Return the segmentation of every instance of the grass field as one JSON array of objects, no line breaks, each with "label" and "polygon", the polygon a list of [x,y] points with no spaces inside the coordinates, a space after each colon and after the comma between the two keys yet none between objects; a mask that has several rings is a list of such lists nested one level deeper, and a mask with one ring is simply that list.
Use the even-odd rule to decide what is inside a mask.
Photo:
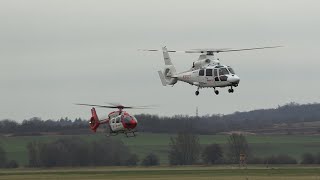
[{"label": "grass field", "polygon": [[130,179],[134,180],[143,179],[162,180],[166,179],[181,180],[192,180],[196,179],[203,180],[275,180],[284,180],[288,179],[293,180],[320,180],[320,167],[312,167],[292,166],[276,167],[269,169],[257,166],[249,166],[248,169],[240,169],[236,167],[228,166],[201,167],[199,166],[187,166],[185,167],[152,167],[148,168],[138,167],[131,168],[125,167],[104,167],[92,168],[94,167],[86,168],[65,168],[43,169],[26,169],[4,170],[0,170],[0,180],[8,180],[6,179],[15,180],[38,180],[42,179],[51,180],[62,179],[66,180],[73,179],[83,180],[108,179],[125,180]]},{"label": "grass field", "polygon": [[[301,155],[306,152],[316,153],[320,151],[320,136],[300,135],[261,135],[248,135],[247,139],[254,155],[262,157],[264,156],[280,154],[287,154],[296,158],[299,159]],[[138,154],[141,159],[148,153],[153,152],[160,156],[160,164],[167,164],[168,160],[167,157],[168,145],[171,137],[176,135],[164,134],[157,134],[139,133],[137,137],[131,138],[127,138],[122,135],[119,135],[111,138],[121,139],[125,144],[129,146],[132,152]],[[5,149],[10,159],[17,160],[20,164],[25,165],[27,164],[27,157],[26,144],[31,141],[46,142],[53,141],[64,136],[52,135],[50,136],[30,136],[8,137],[0,137],[0,143]],[[228,137],[227,135],[200,135],[200,143],[203,145],[214,143],[225,145]],[[98,140],[103,141],[106,137],[102,134],[93,134],[89,135],[77,135],[75,136],[90,141]]]}]

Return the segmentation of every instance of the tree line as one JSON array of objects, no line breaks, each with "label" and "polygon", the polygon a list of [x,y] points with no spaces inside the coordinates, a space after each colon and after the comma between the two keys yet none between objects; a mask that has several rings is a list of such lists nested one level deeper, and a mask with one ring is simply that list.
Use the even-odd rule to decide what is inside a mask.
[{"label": "tree line", "polygon": [[[74,166],[72,167],[81,166],[133,166],[138,165],[139,160],[137,154],[131,153],[129,148],[122,143],[122,141],[116,140],[109,138],[101,139],[101,141],[88,142],[82,139],[78,138],[62,138],[53,142],[47,143],[42,143],[34,142],[28,143],[27,147],[29,160],[28,167],[46,167],[69,166]],[[148,161],[151,157],[147,156],[144,161]]]},{"label": "tree line", "polygon": [[[287,123],[300,123],[316,121],[320,121],[320,104],[307,104],[301,105],[294,103],[291,103],[271,109],[267,109],[255,110],[247,112],[237,112],[227,115],[222,115],[218,114],[201,116],[202,117],[177,115],[170,117],[164,117],[156,115],[144,114],[135,115],[139,122],[138,131],[156,133],[174,133],[185,130],[184,129],[183,125],[191,121],[197,122],[192,125],[192,131],[199,134],[212,134],[229,131],[254,129],[255,130],[268,128],[272,128],[274,124]],[[40,118],[35,117],[27,120],[23,120],[21,124],[15,121],[6,119],[0,121],[0,133],[13,133],[17,135],[36,135],[43,132],[59,132],[63,134],[81,134],[90,133],[88,126],[88,120],[79,118],[72,120],[66,117],[58,120],[43,120]]]},{"label": "tree line", "polygon": [[[104,139],[101,141],[97,141],[89,143],[79,138],[62,138],[50,143],[42,143],[32,142],[27,145],[29,161],[28,166],[31,167],[45,167],[74,166],[72,167],[81,166],[136,166],[140,160],[136,154],[130,152],[130,149],[126,146],[119,140],[113,140],[109,138]],[[159,158],[152,153],[150,153],[141,161],[141,165],[159,165]]]},{"label": "tree line", "polygon": [[43,120],[39,117],[35,117],[27,120],[23,120],[20,124],[16,121],[7,119],[3,120],[0,121],[0,133],[4,134],[7,133],[14,133],[17,135],[37,135],[38,133],[45,132],[63,132],[68,133],[68,132],[72,134],[73,132],[80,133],[87,133],[90,131],[87,131],[88,127],[88,121],[80,118],[75,118],[77,119],[72,120],[66,117],[58,120]]},{"label": "tree line", "polygon": [[[156,153],[151,152],[144,157],[140,157],[136,154],[131,152],[130,148],[121,141],[106,137],[99,141],[89,142],[84,139],[78,138],[61,138],[51,142],[31,142],[27,144],[28,158],[28,167],[63,167],[68,166],[72,167],[85,166],[135,166],[139,165],[146,166],[153,166],[160,165],[159,157]],[[189,132],[182,132],[171,138],[169,144],[168,155],[169,165],[219,164],[239,164],[241,154],[245,154],[245,164],[295,164],[299,163],[296,159],[285,154],[274,155],[266,157],[256,157],[251,151],[245,136],[240,134],[233,134],[228,137],[228,141],[226,146],[222,147],[218,144],[212,144],[201,146],[197,135]],[[0,168],[14,168],[18,167],[17,161],[8,161],[4,150],[0,145]],[[320,152],[317,154],[306,153],[302,155],[301,164],[320,164]]]}]

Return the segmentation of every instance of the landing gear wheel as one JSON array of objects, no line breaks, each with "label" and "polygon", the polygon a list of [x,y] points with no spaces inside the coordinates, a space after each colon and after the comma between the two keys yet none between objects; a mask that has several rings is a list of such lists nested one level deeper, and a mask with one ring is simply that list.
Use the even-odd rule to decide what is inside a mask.
[{"label": "landing gear wheel", "polygon": [[230,93],[233,93],[234,91],[234,89],[228,89],[229,94]]},{"label": "landing gear wheel", "polygon": [[199,95],[199,91],[196,91],[195,94],[197,97]]},{"label": "landing gear wheel", "polygon": [[220,91],[216,90],[214,91],[217,96],[219,93],[219,92]]}]

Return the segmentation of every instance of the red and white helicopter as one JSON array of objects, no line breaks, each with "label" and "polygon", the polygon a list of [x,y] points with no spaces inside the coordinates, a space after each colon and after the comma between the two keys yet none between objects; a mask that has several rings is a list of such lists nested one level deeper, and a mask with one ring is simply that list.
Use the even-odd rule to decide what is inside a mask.
[{"label": "red and white helicopter", "polygon": [[[105,105],[83,104],[75,104],[78,105],[90,106],[92,107],[91,112],[92,115],[89,122],[90,128],[93,132],[97,132],[96,131],[100,125],[101,124],[105,124],[109,127],[109,131],[108,136],[114,136],[120,133],[124,133],[127,137],[134,137],[136,132],[135,128],[136,128],[138,123],[136,118],[125,111],[122,110],[125,109],[146,109],[149,107],[145,106],[125,106],[118,104],[114,104],[108,103],[111,105]],[[108,117],[104,119],[99,120],[99,119],[96,112],[95,107],[104,108],[109,108],[118,109],[118,111],[114,111],[108,114]]]}]

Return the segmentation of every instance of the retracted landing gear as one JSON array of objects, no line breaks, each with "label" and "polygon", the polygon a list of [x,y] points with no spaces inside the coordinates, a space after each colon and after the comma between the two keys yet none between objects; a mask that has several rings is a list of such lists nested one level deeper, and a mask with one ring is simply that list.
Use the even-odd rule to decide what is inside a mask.
[{"label": "retracted landing gear", "polygon": [[233,90],[232,85],[230,89],[228,89],[229,94],[230,93],[233,93],[234,92],[234,88]]}]

